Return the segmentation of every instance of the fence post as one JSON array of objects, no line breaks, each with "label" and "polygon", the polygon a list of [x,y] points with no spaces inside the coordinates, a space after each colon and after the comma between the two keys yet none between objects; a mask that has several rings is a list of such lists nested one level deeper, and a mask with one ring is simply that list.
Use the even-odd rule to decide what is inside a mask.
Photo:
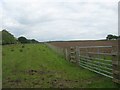
[{"label": "fence post", "polygon": [[75,55],[76,51],[75,49],[77,48],[73,47],[70,47],[70,55],[69,53],[70,57],[70,62],[75,63],[76,63],[76,53]]},{"label": "fence post", "polygon": [[80,62],[79,64],[80,60],[80,51],[78,46],[76,46],[76,63],[79,67]]},{"label": "fence post", "polygon": [[112,63],[113,67],[113,82],[118,83],[116,84],[120,84],[120,63],[119,58],[120,60],[118,53],[116,52],[117,53],[113,52],[112,59],[113,57],[112,61],[113,59]]},{"label": "fence post", "polygon": [[68,52],[67,47],[65,50],[65,55],[67,61],[68,59]]}]

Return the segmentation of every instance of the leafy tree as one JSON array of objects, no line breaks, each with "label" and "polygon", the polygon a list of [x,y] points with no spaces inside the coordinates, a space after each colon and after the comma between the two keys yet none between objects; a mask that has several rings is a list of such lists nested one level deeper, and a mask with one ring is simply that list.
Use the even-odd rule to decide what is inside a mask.
[{"label": "leafy tree", "polygon": [[111,35],[110,33],[106,38],[107,40],[111,40],[113,37],[112,33]]},{"label": "leafy tree", "polygon": [[116,40],[120,38],[120,36],[115,36],[117,35],[108,34],[110,35],[107,35],[106,39],[109,40]]},{"label": "leafy tree", "polygon": [[119,37],[115,35],[114,34],[113,39],[117,40],[118,38]]},{"label": "leafy tree", "polygon": [[15,37],[10,33],[6,30],[4,30],[6,29],[2,30],[2,42],[3,46],[5,44],[13,44],[17,43],[17,41]]},{"label": "leafy tree", "polygon": [[28,41],[25,37],[21,36],[23,37],[19,37],[18,40],[19,42],[24,43],[28,43]]}]

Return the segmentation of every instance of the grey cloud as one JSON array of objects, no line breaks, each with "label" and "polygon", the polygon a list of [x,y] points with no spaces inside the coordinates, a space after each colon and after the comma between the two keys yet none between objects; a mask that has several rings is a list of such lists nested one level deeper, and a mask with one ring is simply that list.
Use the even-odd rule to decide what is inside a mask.
[{"label": "grey cloud", "polygon": [[[105,38],[105,34],[106,35],[110,33],[117,34],[117,9],[116,2],[110,3],[112,2],[94,2],[96,0],[91,0],[92,2],[86,2],[88,1],[83,0],[74,2],[75,1],[57,1],[51,0],[52,2],[45,0],[47,1],[33,0],[7,0],[2,0],[2,3],[0,0],[0,3],[5,4],[2,6],[4,11],[3,16],[5,17],[3,18],[4,24],[3,26],[13,33],[18,37],[19,36],[24,35],[29,38],[35,38],[41,41],[48,40],[61,40],[80,39],[96,39]],[[109,0],[105,0],[103,1],[107,1]]]}]

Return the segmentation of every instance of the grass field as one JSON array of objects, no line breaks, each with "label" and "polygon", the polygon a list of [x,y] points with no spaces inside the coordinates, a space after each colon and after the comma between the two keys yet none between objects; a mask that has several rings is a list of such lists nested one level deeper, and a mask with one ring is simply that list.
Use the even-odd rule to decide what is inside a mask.
[{"label": "grass field", "polygon": [[3,58],[2,60],[3,78],[3,83],[2,81],[3,88],[117,88],[117,86],[113,83],[111,79],[105,77],[92,72],[85,69],[79,67],[65,60],[43,44],[29,44],[23,45],[17,44],[19,45],[9,45],[3,46],[3,50],[2,54]]}]

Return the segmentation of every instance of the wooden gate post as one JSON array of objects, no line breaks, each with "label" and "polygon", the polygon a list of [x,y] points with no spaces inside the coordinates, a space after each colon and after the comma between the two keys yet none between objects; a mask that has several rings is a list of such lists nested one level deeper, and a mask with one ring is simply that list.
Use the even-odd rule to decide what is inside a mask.
[{"label": "wooden gate post", "polygon": [[76,46],[76,63],[79,67],[80,63],[80,50],[78,46]]},{"label": "wooden gate post", "polygon": [[68,49],[66,47],[65,52],[65,59],[68,60]]},{"label": "wooden gate post", "polygon": [[76,48],[74,47],[70,47],[70,55],[69,53],[70,57],[70,62],[75,63],[76,63]]},{"label": "wooden gate post", "polygon": [[118,83],[116,84],[120,84],[120,60],[119,62],[120,58],[119,53],[117,52],[115,53],[114,51],[112,56],[113,60],[112,58],[113,71],[113,82]]}]

